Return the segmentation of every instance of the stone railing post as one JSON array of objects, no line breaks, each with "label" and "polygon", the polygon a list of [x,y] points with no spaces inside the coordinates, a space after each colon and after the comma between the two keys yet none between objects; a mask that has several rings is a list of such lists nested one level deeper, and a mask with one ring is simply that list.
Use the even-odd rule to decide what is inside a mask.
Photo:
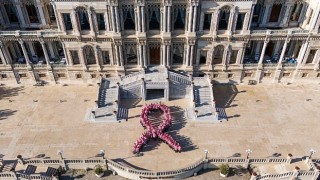
[{"label": "stone railing post", "polygon": [[287,164],[291,164],[292,158],[293,156],[290,152],[287,156],[287,161],[286,162]]}]

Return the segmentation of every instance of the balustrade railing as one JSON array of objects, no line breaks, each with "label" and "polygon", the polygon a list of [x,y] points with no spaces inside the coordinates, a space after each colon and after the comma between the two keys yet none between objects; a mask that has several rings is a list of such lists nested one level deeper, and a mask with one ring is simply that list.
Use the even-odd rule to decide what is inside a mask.
[{"label": "balustrade railing", "polygon": [[243,64],[243,67],[257,67],[259,65],[256,63],[247,63]]},{"label": "balustrade railing", "polygon": [[169,75],[169,80],[177,82],[184,84],[190,85],[191,83],[190,79],[188,78],[190,77],[185,76],[172,72],[169,71],[168,73]]}]

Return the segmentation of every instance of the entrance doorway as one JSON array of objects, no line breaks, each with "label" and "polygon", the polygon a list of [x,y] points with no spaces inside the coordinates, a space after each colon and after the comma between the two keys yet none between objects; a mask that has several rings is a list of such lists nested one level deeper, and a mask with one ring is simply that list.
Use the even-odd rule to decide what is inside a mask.
[{"label": "entrance doorway", "polygon": [[152,47],[150,47],[150,64],[153,65],[160,65],[160,47],[154,46]]},{"label": "entrance doorway", "polygon": [[160,99],[164,98],[164,89],[147,89],[147,100],[151,100]]}]

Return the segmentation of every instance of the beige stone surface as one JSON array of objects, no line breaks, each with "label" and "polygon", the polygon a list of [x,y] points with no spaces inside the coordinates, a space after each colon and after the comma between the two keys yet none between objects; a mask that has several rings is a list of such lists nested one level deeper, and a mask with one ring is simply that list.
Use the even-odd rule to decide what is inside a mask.
[{"label": "beige stone surface", "polygon": [[[218,106],[225,107],[229,120],[218,124],[196,123],[184,119],[183,110],[188,104],[188,100],[171,101],[165,104],[178,107],[174,109],[174,125],[169,131],[183,146],[184,152],[175,154],[166,144],[151,140],[143,151],[144,155],[136,158],[131,152],[131,147],[144,130],[141,126],[137,117],[144,102],[123,101],[122,105],[129,107],[129,104],[134,104],[129,112],[128,122],[107,124],[103,123],[89,123],[84,120],[86,110],[94,106],[98,90],[98,86],[69,86],[63,87],[57,84],[56,86],[34,87],[16,87],[0,86],[0,153],[5,155],[5,159],[13,158],[20,154],[24,157],[29,158],[44,153],[47,157],[58,158],[57,149],[63,150],[63,156],[67,158],[88,158],[96,155],[100,149],[104,149],[108,158],[114,159],[119,158],[139,167],[152,170],[171,170],[181,168],[189,165],[203,157],[205,148],[209,150],[209,157],[228,157],[240,152],[244,157],[247,147],[253,150],[252,157],[268,157],[275,153],[281,153],[284,157],[288,153],[298,156],[309,155],[310,147],[320,151],[320,139],[318,127],[320,116],[319,110],[320,104],[320,85],[269,85],[247,86],[228,86],[218,85],[213,87]],[[318,153],[313,155],[318,158]]]}]

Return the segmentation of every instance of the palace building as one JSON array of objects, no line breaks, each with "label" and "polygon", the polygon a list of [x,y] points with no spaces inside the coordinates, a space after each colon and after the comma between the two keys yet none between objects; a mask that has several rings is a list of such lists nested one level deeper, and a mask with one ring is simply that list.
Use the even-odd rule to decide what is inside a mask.
[{"label": "palace building", "polygon": [[251,79],[259,83],[319,82],[320,78],[320,36],[319,32],[320,20],[320,0],[315,0],[0,0],[0,82],[6,84],[14,83],[23,84],[34,84],[41,82],[52,84],[95,83],[100,81],[101,77],[123,76],[153,68],[161,68],[198,77],[206,75],[216,82],[248,83]]}]

